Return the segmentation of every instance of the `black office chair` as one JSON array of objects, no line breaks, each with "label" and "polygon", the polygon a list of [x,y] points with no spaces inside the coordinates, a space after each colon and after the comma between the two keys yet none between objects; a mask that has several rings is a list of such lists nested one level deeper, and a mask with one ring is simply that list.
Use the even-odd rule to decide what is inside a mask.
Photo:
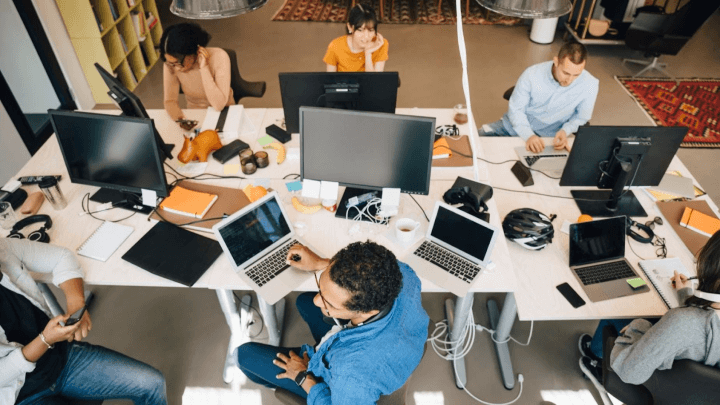
[{"label": "black office chair", "polygon": [[[266,90],[266,82],[262,81],[258,82],[249,82],[243,79],[239,72],[239,71],[236,53],[233,49],[222,48],[228,55],[230,59],[231,83],[230,85],[233,90],[233,97],[236,104],[244,97],[251,97],[262,98]],[[179,90],[180,95],[184,93],[181,86]]]},{"label": "black office chair", "polygon": [[608,326],[603,331],[604,350],[603,355],[603,386],[607,392],[628,405],[707,405],[720,403],[720,369],[689,360],[679,360],[674,362],[671,370],[656,370],[647,382],[641,385],[625,384],[610,367],[610,354],[618,334],[613,328]]},{"label": "black office chair", "polygon": [[624,59],[623,63],[630,62],[647,66],[632,77],[637,77],[651,70],[656,70],[677,81],[674,77],[664,70],[667,64],[658,62],[658,58],[662,55],[677,55],[683,47],[708,18],[718,7],[717,2],[704,0],[692,0],[673,14],[666,14],[656,11],[651,7],[644,7],[639,9],[632,23],[626,32],[625,41],[627,46],[632,49],[643,51],[647,57],[653,57],[652,61],[629,59]]},{"label": "black office chair", "polygon": [[503,97],[504,99],[509,101],[513,93],[515,86],[512,86],[512,87],[505,91],[505,92],[503,95]]}]

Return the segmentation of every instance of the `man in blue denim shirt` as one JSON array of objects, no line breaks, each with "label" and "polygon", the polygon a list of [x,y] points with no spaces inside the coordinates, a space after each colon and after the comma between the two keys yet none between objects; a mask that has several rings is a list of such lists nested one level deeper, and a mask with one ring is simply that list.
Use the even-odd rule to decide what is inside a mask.
[{"label": "man in blue denim shirt", "polygon": [[[284,348],[248,342],[238,348],[238,365],[251,381],[273,388],[281,387],[307,398],[307,404],[374,404],[381,395],[388,395],[402,387],[421,360],[427,335],[429,319],[421,304],[420,280],[406,264],[397,261],[393,253],[381,246],[369,241],[353,243],[341,250],[330,260],[319,257],[304,246],[296,245],[289,250],[288,257],[294,267],[307,271],[322,272],[317,278],[319,293],[306,293],[299,296],[297,302],[298,310],[308,324],[317,343],[314,347],[305,345],[300,348]],[[334,325],[324,322],[329,318]]]},{"label": "man in blue denim shirt", "polygon": [[599,88],[599,81],[586,70],[587,50],[582,44],[569,42],[563,45],[558,54],[552,61],[540,63],[527,68],[518,80],[509,101],[508,112],[498,121],[483,125],[479,131],[480,136],[488,135],[507,136],[520,136],[526,143],[526,149],[536,153],[540,152],[546,147],[541,137],[554,137],[553,142],[555,149],[567,148],[567,136],[578,131],[578,127],[587,123],[592,115]]}]

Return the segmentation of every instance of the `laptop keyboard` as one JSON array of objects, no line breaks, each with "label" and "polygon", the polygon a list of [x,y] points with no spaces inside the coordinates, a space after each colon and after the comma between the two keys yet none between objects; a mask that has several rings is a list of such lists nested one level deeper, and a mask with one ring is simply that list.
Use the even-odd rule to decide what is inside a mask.
[{"label": "laptop keyboard", "polygon": [[442,247],[434,243],[425,240],[417,249],[414,253],[417,256],[434,264],[467,283],[471,283],[480,271],[481,267]]},{"label": "laptop keyboard", "polygon": [[286,262],[287,258],[287,254],[289,250],[297,241],[293,239],[269,255],[252,265],[247,269],[245,274],[260,287],[267,283],[285,270],[290,267]]},{"label": "laptop keyboard", "polygon": [[524,158],[528,165],[529,166],[531,166],[536,162],[542,158],[565,158],[569,155],[565,154],[548,154],[544,155],[540,155],[526,156]]},{"label": "laptop keyboard", "polygon": [[616,261],[618,262],[613,262],[573,269],[574,270],[584,285],[589,285],[626,278],[636,277],[635,273],[629,265],[624,261]]}]

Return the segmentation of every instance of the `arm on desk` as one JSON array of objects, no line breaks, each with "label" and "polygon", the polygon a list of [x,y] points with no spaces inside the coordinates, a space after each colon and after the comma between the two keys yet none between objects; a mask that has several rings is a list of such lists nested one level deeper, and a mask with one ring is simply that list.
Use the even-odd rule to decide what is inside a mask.
[{"label": "arm on desk", "polygon": [[[311,272],[323,270],[328,267],[330,263],[329,259],[322,258],[313,252],[308,248],[300,244],[297,244],[290,248],[286,259],[286,263],[300,270]],[[292,260],[297,259],[299,260]]]}]

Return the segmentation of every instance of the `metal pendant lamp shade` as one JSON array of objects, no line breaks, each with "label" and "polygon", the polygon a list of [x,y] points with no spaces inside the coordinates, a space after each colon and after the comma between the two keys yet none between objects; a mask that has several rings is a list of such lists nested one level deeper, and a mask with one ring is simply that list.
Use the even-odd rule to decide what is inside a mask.
[{"label": "metal pendant lamp shade", "polygon": [[569,13],[572,7],[570,0],[476,0],[480,5],[494,12],[505,15],[522,18],[533,19],[540,19],[555,18]]},{"label": "metal pendant lamp shade", "polygon": [[173,0],[169,10],[174,14],[187,19],[217,19],[231,17],[250,12],[259,8],[266,4],[268,0]]}]

